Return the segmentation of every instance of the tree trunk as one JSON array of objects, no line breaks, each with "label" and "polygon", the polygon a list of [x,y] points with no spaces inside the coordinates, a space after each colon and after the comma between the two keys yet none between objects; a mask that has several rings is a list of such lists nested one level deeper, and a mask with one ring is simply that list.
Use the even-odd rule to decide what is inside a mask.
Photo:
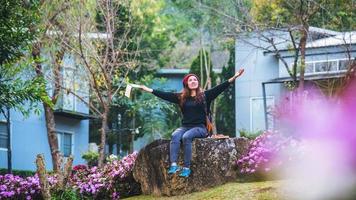
[{"label": "tree trunk", "polygon": [[[45,114],[46,123],[47,135],[49,145],[52,158],[53,171],[56,173],[59,172],[60,168],[60,163],[59,158],[60,158],[59,154],[58,143],[57,135],[55,129],[55,122],[54,115],[53,111],[51,107],[45,103],[43,103]],[[32,51],[32,55],[35,60],[35,70],[38,77],[40,77],[44,78],[44,76],[42,70],[42,66],[39,60],[40,60],[40,54],[41,44],[36,42],[33,46]]]},{"label": "tree trunk", "polygon": [[50,190],[49,185],[47,178],[47,174],[44,160],[43,155],[39,154],[38,154],[36,159],[37,173],[39,178],[39,182],[41,190],[42,195],[44,200],[50,200],[51,198]]},{"label": "tree trunk", "polygon": [[55,128],[55,124],[54,113],[51,107],[44,103],[45,117],[46,121],[46,125],[48,137],[48,141],[50,148],[52,159],[53,169],[55,173],[58,173],[60,170],[60,152],[58,146],[58,141],[57,134]]},{"label": "tree trunk", "polygon": [[68,158],[63,170],[63,181],[62,183],[63,187],[63,191],[66,188],[67,184],[69,181],[72,174],[73,158],[71,155],[69,158]]},{"label": "tree trunk", "polygon": [[304,82],[305,66],[305,62],[306,44],[308,36],[308,31],[309,27],[307,26],[303,26],[301,30],[301,35],[302,35],[300,40],[300,44],[301,60],[300,78],[299,81],[299,92],[303,92],[304,90]]},{"label": "tree trunk", "polygon": [[108,109],[106,108],[104,108],[104,111],[102,115],[102,125],[100,131],[101,135],[101,139],[100,144],[98,150],[99,148],[99,154],[98,167],[102,167],[104,163],[105,156],[105,152],[106,136],[106,132],[108,120]]}]

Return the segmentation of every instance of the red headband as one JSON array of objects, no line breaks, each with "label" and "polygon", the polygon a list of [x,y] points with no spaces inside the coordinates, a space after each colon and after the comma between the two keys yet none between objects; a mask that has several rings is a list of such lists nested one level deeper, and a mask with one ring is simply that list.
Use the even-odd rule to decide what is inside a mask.
[{"label": "red headband", "polygon": [[199,82],[199,79],[197,75],[193,74],[188,74],[186,75],[185,75],[182,81],[184,87],[187,87],[187,84],[189,77],[194,76],[198,79]]}]

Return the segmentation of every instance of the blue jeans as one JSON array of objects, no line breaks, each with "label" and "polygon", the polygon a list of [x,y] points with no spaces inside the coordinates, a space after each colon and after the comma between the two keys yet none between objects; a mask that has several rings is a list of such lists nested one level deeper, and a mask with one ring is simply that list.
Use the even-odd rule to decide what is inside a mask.
[{"label": "blue jeans", "polygon": [[205,126],[203,125],[199,125],[195,127],[181,127],[175,130],[172,135],[170,145],[170,159],[171,163],[173,162],[177,162],[181,141],[183,142],[184,148],[184,167],[190,168],[190,164],[192,155],[192,142],[194,138],[203,138],[207,137],[207,130]]}]

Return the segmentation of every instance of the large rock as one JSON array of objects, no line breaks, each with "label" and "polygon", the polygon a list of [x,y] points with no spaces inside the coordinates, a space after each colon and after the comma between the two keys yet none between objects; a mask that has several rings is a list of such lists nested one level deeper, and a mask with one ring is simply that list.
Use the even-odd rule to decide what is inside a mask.
[{"label": "large rock", "polygon": [[[141,189],[144,194],[152,194],[158,196],[166,195],[168,196],[185,194],[202,190],[231,181],[236,180],[237,176],[236,166],[235,164],[237,159],[241,157],[243,153],[247,150],[248,140],[243,138],[215,139],[205,138],[207,139],[196,139],[193,141],[192,152],[192,160],[191,165],[192,173],[189,178],[182,178],[177,175],[167,175],[167,169],[170,165],[169,160],[169,144],[170,140],[157,140],[148,145],[139,152],[133,171],[134,178],[141,184]],[[183,150],[182,146],[179,157],[179,165],[183,165]]]}]

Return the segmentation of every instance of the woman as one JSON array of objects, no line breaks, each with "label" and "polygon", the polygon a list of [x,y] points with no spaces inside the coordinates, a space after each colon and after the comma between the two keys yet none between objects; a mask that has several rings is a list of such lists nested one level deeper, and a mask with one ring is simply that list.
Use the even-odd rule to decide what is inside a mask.
[{"label": "woman", "polygon": [[[241,69],[232,77],[223,83],[204,92],[200,86],[199,79],[195,74],[188,74],[183,79],[183,90],[179,93],[165,92],[157,90],[154,90],[143,85],[141,86],[141,90],[152,93],[156,96],[168,101],[179,105],[182,113],[182,126],[173,132],[170,144],[170,159],[171,165],[168,171],[168,174],[173,174],[181,170],[182,170],[179,176],[188,178],[191,172],[190,165],[192,154],[192,142],[194,138],[203,138],[207,137],[206,120],[206,110],[209,112],[210,105],[213,100],[233,83],[237,77],[238,77],[243,73],[244,69]],[[184,167],[182,168],[177,165],[178,155],[181,141],[183,142],[184,148]]]}]

